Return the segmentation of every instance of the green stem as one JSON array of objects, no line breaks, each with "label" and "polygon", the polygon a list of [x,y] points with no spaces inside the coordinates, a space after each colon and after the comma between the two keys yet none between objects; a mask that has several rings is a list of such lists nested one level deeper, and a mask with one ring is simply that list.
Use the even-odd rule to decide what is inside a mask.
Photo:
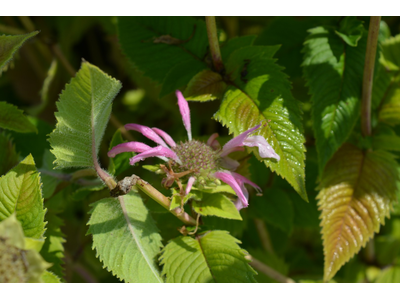
[{"label": "green stem", "polygon": [[294,283],[296,282],[292,279],[287,277],[277,271],[266,265],[260,261],[259,261],[250,255],[249,255],[245,257],[249,260],[250,260],[249,264],[256,269],[271,278],[277,281],[277,282],[286,283]]},{"label": "green stem", "polygon": [[361,121],[362,132],[364,136],[370,136],[372,131],[371,126],[371,98],[372,90],[375,59],[376,56],[378,39],[380,22],[381,18],[379,15],[378,17],[371,16],[370,21],[366,51],[365,60],[363,80],[362,91]]},{"label": "green stem", "polygon": [[224,68],[221,56],[219,45],[217,30],[215,18],[214,16],[207,16],[205,17],[206,21],[207,31],[210,49],[213,62],[215,68],[217,72],[221,72]]},{"label": "green stem", "polygon": [[254,219],[254,222],[262,245],[264,249],[265,250],[270,253],[274,254],[274,252],[270,238],[269,233],[265,225],[264,221],[263,221],[259,219]]},{"label": "green stem", "polygon": [[148,183],[136,176],[136,180],[135,184],[137,188],[138,188],[151,198],[154,200],[174,215],[184,223],[187,225],[194,226],[196,225],[196,220],[185,212],[184,212],[179,208],[172,210],[169,209],[171,203],[169,199]]}]

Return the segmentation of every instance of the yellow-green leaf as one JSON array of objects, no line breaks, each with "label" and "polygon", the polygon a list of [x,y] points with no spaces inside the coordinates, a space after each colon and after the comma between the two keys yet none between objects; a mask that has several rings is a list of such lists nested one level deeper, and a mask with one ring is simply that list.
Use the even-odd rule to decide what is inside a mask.
[{"label": "yellow-green leaf", "polygon": [[203,193],[203,197],[202,197],[201,201],[193,201],[192,206],[193,210],[197,213],[204,216],[217,216],[223,218],[238,220],[243,220],[240,214],[231,200],[230,200],[224,195],[220,193],[215,193],[211,194]]},{"label": "yellow-green leaf", "polygon": [[397,201],[396,194],[396,181],[398,177],[397,164],[392,154],[381,150],[373,151],[363,151],[352,145],[346,143],[336,153],[326,166],[319,186],[318,203],[321,214],[322,235],[325,259],[324,274],[324,280],[329,281],[343,265],[361,249],[374,234],[379,231],[380,225],[384,223],[385,217],[388,217],[392,202]]},{"label": "yellow-green leaf", "polygon": [[0,178],[0,221],[4,220],[15,213],[17,218],[21,223],[25,236],[36,239],[42,239],[45,228],[44,216],[46,211],[43,206],[43,201],[41,189],[40,176],[36,169],[32,155],[29,155],[21,162],[4,176]]}]

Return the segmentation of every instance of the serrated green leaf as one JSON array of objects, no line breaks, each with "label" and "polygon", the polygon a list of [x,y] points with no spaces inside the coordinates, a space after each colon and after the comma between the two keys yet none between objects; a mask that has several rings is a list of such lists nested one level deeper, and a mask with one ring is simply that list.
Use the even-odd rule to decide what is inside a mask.
[{"label": "serrated green leaf", "polygon": [[192,201],[192,207],[195,212],[203,216],[215,216],[223,218],[231,219],[236,220],[243,220],[239,212],[236,208],[232,201],[224,195],[220,193],[216,193],[212,194],[203,193],[203,198],[199,201]]},{"label": "serrated green leaf", "polygon": [[186,61],[189,66],[196,61],[202,61],[207,52],[208,43],[205,22],[191,17],[118,17],[118,27],[119,39],[123,51],[138,69],[144,72],[145,75],[160,83],[162,83],[170,70],[179,64]]},{"label": "serrated green leaf", "polygon": [[367,38],[365,31],[363,36],[360,40],[357,47],[351,47],[344,44],[340,38],[334,33],[332,28],[324,27],[319,27],[309,30],[310,34],[304,44],[304,60],[303,65],[305,78],[310,89],[311,99],[313,103],[313,124],[316,140],[319,163],[319,171],[321,175],[325,165],[336,151],[349,136],[357,120],[360,113],[360,102],[366,43]]},{"label": "serrated green leaf", "polygon": [[64,254],[64,247],[63,245],[66,241],[64,237],[65,235],[62,233],[61,228],[65,223],[59,217],[54,214],[50,214],[46,214],[47,228],[45,235],[46,238],[43,246],[40,252],[41,256],[48,262],[53,265],[48,269],[59,278],[64,278],[64,270],[63,266],[64,262],[63,260]]},{"label": "serrated green leaf", "polygon": [[[270,58],[279,47],[263,46],[254,46],[252,47],[245,47],[235,52],[231,55],[227,65],[227,70],[237,87],[229,88],[224,97],[219,110],[213,117],[219,121],[237,135],[262,122],[264,126],[257,133],[266,139],[280,157],[279,163],[273,159],[264,159],[263,162],[273,171],[287,180],[302,197],[307,201],[304,173],[305,148],[303,144],[305,140],[302,134],[301,112],[298,103],[293,97],[290,91],[291,87],[286,75],[281,72],[282,68],[275,64],[274,59]],[[243,68],[247,63],[247,75],[244,81],[242,77]],[[253,150],[259,160],[258,152]]]},{"label": "serrated green leaf", "polygon": [[[128,153],[122,153],[118,155],[113,158],[110,158],[110,163],[108,169],[108,171],[112,174],[116,176],[129,169],[131,166],[129,163],[129,159],[134,155],[132,151],[132,153],[126,152]],[[118,129],[114,134],[111,141],[109,148],[110,151],[114,146],[126,142],[122,137],[120,130]]]},{"label": "serrated green leaf", "polygon": [[356,47],[363,34],[364,29],[363,22],[359,20],[355,17],[346,17],[340,22],[340,26],[338,30],[335,30],[335,32],[344,42],[350,46],[355,47]]},{"label": "serrated green leaf", "polygon": [[112,101],[119,91],[121,87],[121,83],[103,72],[99,68],[84,61],[79,71],[61,94],[57,106],[58,110],[55,114],[57,121],[56,129],[50,135],[49,141],[52,148],[51,152],[56,156],[56,168],[81,167],[93,167],[96,159],[99,148],[111,111]]},{"label": "serrated green leaf", "polygon": [[289,235],[291,234],[293,228],[294,216],[294,211],[291,199],[288,196],[283,190],[276,188],[266,189],[263,196],[255,198],[252,202],[250,209],[255,212],[256,216],[272,225],[277,227]]},{"label": "serrated green leaf", "polygon": [[28,119],[23,113],[23,111],[19,109],[15,106],[6,102],[0,101],[0,127],[3,128],[19,132],[37,132],[36,128]]},{"label": "serrated green leaf", "polygon": [[247,36],[236,37],[228,40],[221,48],[221,54],[223,61],[227,61],[230,55],[235,51],[241,48],[253,45],[254,41],[257,37],[253,35],[245,35]]},{"label": "serrated green leaf", "polygon": [[15,150],[15,145],[13,145],[12,140],[8,134],[7,136],[4,132],[0,132],[0,176],[5,174],[6,173],[13,167],[18,164],[18,155]]},{"label": "serrated green leaf", "polygon": [[44,283],[61,283],[60,279],[54,274],[50,272],[46,271],[42,274],[41,279],[41,281]]},{"label": "serrated green leaf", "polygon": [[385,217],[389,217],[390,208],[396,200],[396,182],[398,178],[397,164],[392,154],[381,150],[365,152],[349,144],[344,144],[328,163],[322,177],[317,198],[321,213],[321,222],[325,261],[324,274],[324,281],[330,280],[341,267],[345,263],[364,246],[385,221]]},{"label": "serrated green leaf", "polygon": [[164,79],[162,84],[162,88],[159,96],[160,98],[165,96],[174,91],[186,85],[192,81],[192,77],[203,70],[207,68],[206,64],[200,61],[194,60],[192,58],[188,61],[184,61],[179,64],[175,66],[169,71]]},{"label": "serrated green leaf", "polygon": [[374,78],[372,90],[372,101],[371,105],[373,112],[377,109],[384,99],[386,98],[388,90],[390,89],[392,85],[391,83],[392,75],[393,72],[391,72],[378,62],[378,69],[375,73]]},{"label": "serrated green leaf", "polygon": [[39,31],[35,31],[30,33],[22,35],[7,36],[5,35],[0,36],[0,73],[3,68],[12,60],[13,56],[18,49],[22,46],[24,42],[31,38],[39,33]]},{"label": "serrated green leaf", "polygon": [[37,251],[26,248],[24,235],[22,226],[13,213],[10,217],[0,222],[0,282],[4,283],[19,282],[42,282],[41,277],[50,264],[44,261]]},{"label": "serrated green leaf", "polygon": [[278,60],[278,64],[285,67],[285,73],[291,76],[291,80],[296,77],[300,77],[302,74],[301,67],[302,59],[301,49],[304,41],[307,35],[307,30],[321,23],[322,20],[316,20],[313,18],[300,18],[284,16],[274,18],[260,34],[259,34],[254,42],[255,45],[282,45],[281,47],[275,56]]},{"label": "serrated green leaf", "polygon": [[192,187],[192,190],[197,190],[206,193],[212,193],[210,194],[217,193],[221,193],[221,192],[230,194],[235,195],[237,195],[230,185],[224,184],[222,184],[215,187]]},{"label": "serrated green leaf", "polygon": [[225,90],[227,86],[220,74],[207,69],[202,71],[198,73],[190,80],[186,89],[184,93],[186,100],[193,101],[200,101],[200,102],[213,100],[217,99],[221,99]]},{"label": "serrated green leaf", "polygon": [[29,155],[15,167],[6,174],[0,178],[0,190],[2,191],[0,194],[0,221],[5,219],[15,213],[23,228],[25,236],[37,239],[41,239],[45,230],[44,216],[46,211],[43,206],[43,200],[41,190],[40,176],[36,169],[33,157]]},{"label": "serrated green leaf", "polygon": [[120,279],[126,282],[163,282],[156,263],[156,258],[162,246],[161,239],[156,226],[142,200],[138,194],[133,191],[126,195],[115,198],[107,198],[94,203],[89,222],[89,233],[93,235],[93,246],[96,250],[97,254],[107,269]]},{"label": "serrated green leaf", "polygon": [[210,231],[194,238],[187,236],[182,236],[175,239],[171,240],[163,250],[160,260],[163,267],[163,273],[166,277],[167,283],[181,283],[188,282],[193,283],[198,282],[202,283],[213,282],[229,282],[233,283],[240,282],[255,282],[254,277],[256,273],[249,265],[247,259],[245,258],[246,252],[238,246],[239,241],[231,236],[225,231]]}]

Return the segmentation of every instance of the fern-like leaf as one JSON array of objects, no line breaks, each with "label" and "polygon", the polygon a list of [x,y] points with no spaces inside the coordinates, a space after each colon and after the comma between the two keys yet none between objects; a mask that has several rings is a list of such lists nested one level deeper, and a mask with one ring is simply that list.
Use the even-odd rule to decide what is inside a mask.
[{"label": "fern-like leaf", "polygon": [[344,144],[329,162],[325,169],[319,186],[318,203],[321,213],[321,222],[325,261],[324,274],[324,280],[329,281],[341,267],[345,263],[365,245],[369,239],[373,237],[374,233],[379,231],[380,225],[384,223],[385,217],[389,217],[389,213],[392,203],[396,201],[396,181],[398,177],[397,164],[392,154],[381,150],[373,151],[363,151],[350,144]]},{"label": "fern-like leaf", "polygon": [[121,88],[121,83],[103,72],[99,68],[84,61],[79,71],[60,95],[60,100],[57,104],[58,112],[55,113],[57,121],[56,129],[50,135],[49,141],[52,148],[51,152],[56,156],[56,168],[81,167],[93,167],[97,161],[97,154],[111,111],[112,101]]},{"label": "fern-like leaf", "polygon": [[357,47],[352,47],[344,43],[340,37],[335,33],[334,28],[326,27],[317,27],[309,30],[310,34],[306,40],[303,51],[305,53],[303,65],[305,78],[310,89],[311,99],[313,103],[313,122],[319,161],[319,170],[321,174],[325,165],[335,152],[346,140],[349,136],[358,118],[360,111],[360,102],[361,90],[366,44],[366,32],[357,43]]},{"label": "fern-like leaf", "polygon": [[168,283],[196,283],[219,282],[255,282],[254,277],[256,273],[249,265],[245,257],[247,253],[238,246],[239,241],[230,235],[225,231],[208,231],[194,238],[187,236],[181,236],[175,239],[171,240],[163,250],[160,260],[163,265],[163,274],[165,274]]},{"label": "fern-like leaf", "polygon": [[93,235],[93,246],[105,267],[120,279],[126,282],[163,282],[156,263],[156,257],[162,246],[161,241],[161,237],[153,220],[138,193],[132,192],[126,195],[115,198],[109,198],[103,199],[93,204],[93,208],[89,222],[89,233]]}]

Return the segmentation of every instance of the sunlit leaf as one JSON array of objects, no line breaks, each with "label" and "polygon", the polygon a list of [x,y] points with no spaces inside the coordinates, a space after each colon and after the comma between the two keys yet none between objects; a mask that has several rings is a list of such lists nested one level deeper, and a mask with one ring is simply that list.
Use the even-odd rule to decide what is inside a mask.
[{"label": "sunlit leaf", "polygon": [[396,201],[396,181],[398,177],[397,164],[392,154],[381,150],[373,151],[363,151],[349,144],[344,144],[329,162],[324,172],[319,186],[318,203],[321,213],[321,222],[325,261],[324,274],[324,280],[329,281],[341,267],[345,263],[359,251],[375,233],[379,231],[380,227],[385,221],[385,217],[389,217],[391,205]]},{"label": "sunlit leaf", "polygon": [[44,216],[46,211],[43,206],[43,201],[41,187],[40,176],[36,169],[33,157],[30,155],[12,169],[5,175],[0,178],[0,221],[5,219],[15,213],[17,218],[21,223],[25,236],[36,239],[42,239],[45,228]]},{"label": "sunlit leaf", "polygon": [[56,129],[50,134],[49,142],[52,148],[52,152],[57,158],[55,162],[57,168],[78,167],[93,167],[96,159],[99,148],[111,111],[112,101],[121,88],[121,83],[109,76],[93,65],[84,61],[79,71],[60,95],[60,99],[57,103],[58,112],[55,113],[57,121]]},{"label": "sunlit leaf", "polygon": [[230,201],[227,197],[220,193],[216,193],[212,194],[203,193],[203,198],[199,201],[192,201],[192,207],[195,212],[203,216],[217,216],[223,218],[238,220],[242,220],[240,214],[231,200]]},{"label": "sunlit leaf", "polygon": [[[264,163],[275,172],[287,180],[302,197],[307,201],[307,196],[305,188],[304,162],[305,156],[304,140],[299,103],[292,97],[290,83],[280,66],[276,65],[272,56],[279,48],[275,46],[252,46],[242,48],[232,53],[226,66],[229,73],[236,86],[230,87],[225,94],[219,110],[214,116],[219,121],[237,135],[262,122],[263,126],[257,133],[266,139],[280,157],[279,163],[273,159],[263,159]],[[254,150],[253,151],[259,159],[258,152]],[[246,73],[244,77],[244,68]]]},{"label": "sunlit leaf", "polygon": [[93,204],[93,208],[89,222],[89,233],[93,235],[93,248],[96,249],[97,255],[107,269],[120,279],[126,282],[163,282],[156,261],[156,257],[162,247],[161,240],[158,230],[153,220],[139,195],[133,191],[130,194],[116,198],[109,198],[103,199]]},{"label": "sunlit leaf", "polygon": [[319,162],[319,170],[321,174],[326,163],[349,136],[360,114],[360,105],[361,89],[367,36],[365,32],[359,41],[357,47],[351,47],[344,43],[335,33],[331,27],[317,27],[309,30],[310,34],[304,44],[304,60],[303,65],[305,78],[310,89],[311,99],[313,103],[313,123]]},{"label": "sunlit leaf", "polygon": [[248,264],[246,257],[245,259],[246,252],[238,246],[239,241],[231,236],[226,231],[208,231],[194,238],[187,236],[181,236],[175,239],[171,240],[163,250],[160,260],[163,267],[163,273],[166,277],[168,283],[187,283],[228,282],[232,283],[239,282],[255,282],[254,277],[256,273]]}]

